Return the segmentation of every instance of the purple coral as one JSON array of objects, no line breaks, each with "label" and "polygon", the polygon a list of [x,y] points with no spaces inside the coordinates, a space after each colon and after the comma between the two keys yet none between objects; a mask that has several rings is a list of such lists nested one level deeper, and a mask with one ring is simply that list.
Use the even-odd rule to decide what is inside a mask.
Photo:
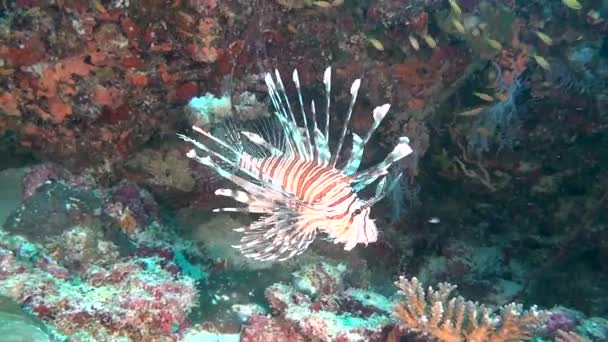
[{"label": "purple coral", "polygon": [[24,199],[27,199],[34,195],[37,189],[49,181],[59,181],[61,180],[75,186],[84,186],[93,185],[94,181],[81,176],[76,176],[66,169],[54,163],[44,163],[35,166],[25,175],[22,181],[22,190]]},{"label": "purple coral", "polygon": [[553,338],[553,337],[557,336],[557,332],[560,330],[566,332],[571,331],[578,325],[579,321],[579,317],[576,316],[576,313],[570,310],[560,308],[552,311],[547,320],[545,324],[544,330],[546,335]]},{"label": "purple coral", "polygon": [[108,205],[108,210],[111,211],[117,208],[122,211],[127,209],[131,212],[139,227],[145,227],[153,221],[157,219],[159,215],[159,209],[152,196],[143,190],[139,189],[136,185],[129,183],[123,183],[116,188],[110,198],[110,202]]}]

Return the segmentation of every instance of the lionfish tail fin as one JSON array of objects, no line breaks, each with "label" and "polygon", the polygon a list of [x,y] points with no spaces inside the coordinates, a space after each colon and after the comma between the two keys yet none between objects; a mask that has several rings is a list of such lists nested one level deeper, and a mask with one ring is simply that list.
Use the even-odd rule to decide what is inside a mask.
[{"label": "lionfish tail fin", "polygon": [[238,249],[247,257],[261,261],[283,261],[303,253],[314,240],[316,236],[316,230],[310,230],[307,231],[300,229],[299,218],[297,214],[293,212],[283,212],[260,218],[249,226],[237,229],[244,234],[243,235],[238,245],[232,246]]}]

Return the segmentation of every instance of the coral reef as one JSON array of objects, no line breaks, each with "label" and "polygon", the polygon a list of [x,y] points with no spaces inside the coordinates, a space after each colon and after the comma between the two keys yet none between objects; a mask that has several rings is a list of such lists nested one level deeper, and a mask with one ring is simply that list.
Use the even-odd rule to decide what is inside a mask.
[{"label": "coral reef", "polygon": [[[536,341],[608,341],[608,297],[608,228],[606,221],[608,147],[608,1],[485,0],[251,1],[226,0],[60,1],[19,0],[0,3],[0,336],[63,341],[309,341],[425,341],[440,335],[451,341],[463,340],[463,335],[532,335]],[[238,240],[230,230],[248,224],[247,219],[209,213],[227,200],[213,194],[227,184],[210,170],[189,161],[175,136],[195,124],[221,136],[225,119],[239,119],[246,126],[269,114],[263,74],[276,68],[284,77],[297,67],[307,111],[313,98],[319,115],[324,115],[323,85],[319,70],[332,65],[334,94],[345,93],[347,79],[363,78],[359,101],[352,114],[353,131],[360,134],[372,125],[372,103],[391,103],[391,110],[363,158],[363,166],[373,164],[403,133],[410,137],[415,154],[390,172],[404,176],[372,214],[381,230],[378,243],[347,253],[322,240],[294,262],[284,264],[260,263],[243,258],[231,245]],[[528,331],[526,324],[531,312],[503,304],[515,301],[539,304],[547,321]],[[486,304],[474,304],[459,297],[432,298],[453,288],[444,284],[424,292],[410,276],[428,284],[457,283],[460,295]],[[332,103],[331,135],[340,127],[349,98],[338,96]],[[397,297],[391,282],[397,274],[406,274]],[[286,82],[286,92],[293,95],[292,82]]]},{"label": "coral reef", "polygon": [[396,284],[406,299],[406,303],[397,305],[395,309],[396,315],[408,329],[424,334],[428,334],[442,341],[451,342],[463,341],[490,342],[528,340],[532,338],[533,333],[543,322],[545,313],[540,312],[533,308],[528,311],[523,311],[522,306],[513,303],[500,307],[500,315],[492,314],[492,310],[473,302],[465,300],[461,297],[452,297],[451,293],[456,287],[447,283],[439,283],[437,291],[431,287],[425,292],[417,278],[407,279],[402,276]]},{"label": "coral reef", "polygon": [[[283,320],[309,338],[314,338],[324,341],[383,341],[386,336],[388,327],[394,320],[390,317],[391,307],[390,301],[386,297],[373,292],[355,288],[350,288],[336,292],[337,285],[343,282],[341,275],[338,273],[329,278],[321,277],[314,273],[309,274],[310,279],[307,283],[317,283],[319,288],[329,292],[312,297],[296,289],[303,282],[301,273],[295,276],[293,287],[286,284],[276,284],[266,289],[266,297],[272,310]],[[330,265],[319,265],[325,270],[335,267]]]}]

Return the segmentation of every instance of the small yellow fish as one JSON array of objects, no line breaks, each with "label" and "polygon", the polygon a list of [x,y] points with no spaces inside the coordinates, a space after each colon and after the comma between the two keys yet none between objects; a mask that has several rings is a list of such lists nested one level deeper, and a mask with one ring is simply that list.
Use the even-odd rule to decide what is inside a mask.
[{"label": "small yellow fish", "polygon": [[533,57],[538,65],[541,66],[544,70],[549,71],[551,70],[550,64],[545,58],[539,55],[535,54],[534,53]]},{"label": "small yellow fish", "polygon": [[418,51],[420,49],[420,45],[418,41],[414,36],[410,34],[408,37],[410,43],[414,49],[414,50]]},{"label": "small yellow fish", "polygon": [[546,34],[540,31],[535,31],[535,33],[540,40],[547,45],[552,45],[553,43],[552,38],[550,37]]},{"label": "small yellow fish", "polygon": [[0,68],[0,76],[9,76],[13,74],[15,70],[14,69],[10,69]]},{"label": "small yellow fish", "polygon": [[382,43],[377,39],[373,38],[368,38],[369,43],[377,50],[382,51],[384,51],[384,47]]},{"label": "small yellow fish", "polygon": [[487,102],[494,102],[495,100],[495,98],[490,95],[489,95],[485,93],[477,92],[473,92],[473,96],[474,95],[483,100]]},{"label": "small yellow fish", "polygon": [[578,0],[562,0],[562,3],[568,7],[574,10],[578,10],[582,9],[582,6]]},{"label": "small yellow fish", "polygon": [[490,38],[486,38],[486,43],[487,41],[488,45],[494,49],[498,50],[502,50],[502,44],[498,41]]},{"label": "small yellow fish", "polygon": [[481,127],[477,129],[477,131],[480,135],[485,136],[492,136],[494,135],[494,131],[484,127]]},{"label": "small yellow fish", "polygon": [[455,27],[457,31],[464,34],[465,33],[465,29],[463,24],[455,18],[453,18],[451,22],[452,22],[453,26]]},{"label": "small yellow fish", "polygon": [[456,114],[457,116],[461,116],[468,117],[477,115],[483,111],[486,107],[485,106],[482,106],[478,107]]},{"label": "small yellow fish", "polygon": [[106,15],[107,11],[101,1],[97,0],[94,2],[95,9],[99,12]]},{"label": "small yellow fish", "polygon": [[425,42],[430,48],[435,49],[437,46],[437,44],[434,38],[431,36],[427,34],[425,34],[422,36]]},{"label": "small yellow fish", "polygon": [[462,14],[462,11],[457,1],[458,0],[449,0],[449,3],[451,8],[455,15],[459,16],[459,18]]},{"label": "small yellow fish", "polygon": [[321,8],[330,8],[334,6],[333,4],[327,1],[314,1],[313,4],[314,5]]}]

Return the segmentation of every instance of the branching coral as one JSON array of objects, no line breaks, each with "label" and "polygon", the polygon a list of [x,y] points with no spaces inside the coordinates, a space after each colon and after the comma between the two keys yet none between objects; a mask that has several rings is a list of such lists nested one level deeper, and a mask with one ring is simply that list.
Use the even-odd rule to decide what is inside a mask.
[{"label": "branching coral", "polygon": [[451,294],[457,286],[446,283],[439,283],[437,291],[431,287],[425,292],[417,278],[408,279],[401,277],[395,284],[406,299],[405,303],[398,304],[395,308],[395,314],[409,330],[418,333],[430,335],[440,341],[449,342],[500,342],[530,339],[532,331],[540,324],[544,316],[544,312],[537,311],[534,307],[527,311],[523,310],[521,305],[513,303],[504,306],[499,310],[501,314],[496,314],[492,309],[460,297],[452,297]]}]

